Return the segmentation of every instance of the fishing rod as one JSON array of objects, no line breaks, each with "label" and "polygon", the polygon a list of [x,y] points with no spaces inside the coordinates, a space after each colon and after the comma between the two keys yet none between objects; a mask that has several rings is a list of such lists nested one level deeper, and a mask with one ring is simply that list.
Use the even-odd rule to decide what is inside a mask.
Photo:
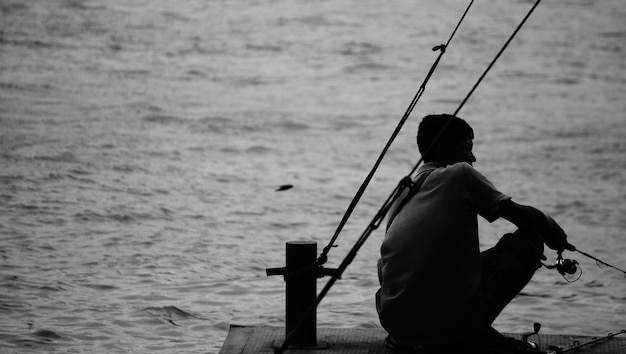
[{"label": "fishing rod", "polygon": [[[557,257],[555,263],[552,265],[550,265],[543,263],[544,267],[551,269],[556,269],[565,279],[567,281],[571,283],[577,281],[582,275],[582,269],[577,261],[573,259],[565,259],[562,255],[563,251],[559,251],[561,252],[557,252]],[[597,265],[602,268],[606,266],[614,269],[622,273],[626,278],[626,271],[613,265],[606,262],[594,256],[580,250],[574,249],[573,251],[577,252],[587,257],[596,261]],[[572,275],[578,273],[579,269],[580,271],[577,277],[573,280],[568,279],[566,275]]]},{"label": "fishing rod", "polygon": [[604,337],[596,338],[588,342],[580,344],[575,345],[571,347],[563,349],[556,347],[550,346],[546,352],[546,354],[561,354],[581,349],[581,348],[601,342],[612,338],[621,334],[626,334],[626,329],[622,329],[622,330],[616,333],[610,333]]},{"label": "fishing rod", "polygon": [[[379,211],[353,246],[316,298],[314,303],[304,311],[299,320],[280,346],[275,348],[274,353],[281,354],[286,350],[293,337],[306,321],[307,317],[314,312],[330,289],[351,263],[360,249],[373,231],[377,229],[390,209],[393,203],[407,186],[407,180],[410,187],[410,177],[423,160],[423,155],[415,165],[409,176],[403,178],[382,206]],[[336,247],[334,243],[363,192],[391,142],[390,140],[359,190],[350,205],[331,240],[318,259],[318,267],[327,262],[327,254],[331,248]],[[508,46],[541,1],[537,0],[529,11],[508,39],[504,45],[454,113],[456,115],[467,101],[504,51]],[[423,92],[424,82],[403,117],[401,124],[406,120]],[[433,47],[433,51],[440,50],[440,54],[427,75],[428,80],[445,51],[447,45]],[[449,43],[475,0],[472,0],[468,6],[447,43]],[[440,136],[447,127],[447,125],[441,129],[435,140]]]},{"label": "fishing rod", "polygon": [[414,108],[421,98],[429,81],[452,40],[475,0],[471,0],[465,11],[445,44],[438,45],[432,48],[433,51],[439,51],[439,55],[431,67],[407,109],[380,154],[364,181],[362,183],[341,220],[328,245],[324,247],[322,252],[318,259],[318,264],[323,265],[327,260],[327,255],[332,248],[337,246],[335,242],[340,234],[370,182],[391,145],[400,132],[405,123],[408,119]]},{"label": "fishing rod", "polygon": [[[323,265],[327,260],[327,256],[331,248],[337,247],[335,242],[364,192],[387,151],[395,138],[408,118],[424,91],[427,83],[432,75],[445,51],[474,2],[473,0],[469,4],[456,26],[446,44],[442,44],[434,47],[433,51],[440,51],[439,55],[402,118],[392,135],[379,156],[370,172],[353,198],[348,208],[339,224],[328,245],[324,247],[322,253],[318,259],[318,264]],[[455,117],[461,110],[489,72],[538,6],[542,0],[536,0],[536,1],[496,55],[454,112]],[[408,176],[412,175],[423,161],[423,156],[414,166]],[[434,140],[437,141],[447,128],[448,124],[444,125]]]},{"label": "fishing rod", "polygon": [[614,269],[620,272],[626,277],[626,271],[608,263],[597,258],[585,252],[584,252],[577,249],[575,251],[591,259],[595,260],[599,267],[601,267],[606,266]]}]

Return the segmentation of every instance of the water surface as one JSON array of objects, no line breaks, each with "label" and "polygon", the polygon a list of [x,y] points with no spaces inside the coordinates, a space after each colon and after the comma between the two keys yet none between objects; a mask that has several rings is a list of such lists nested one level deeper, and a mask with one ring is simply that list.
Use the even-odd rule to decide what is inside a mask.
[{"label": "water surface", "polygon": [[[320,249],[328,242],[348,205],[438,54],[430,48],[446,41],[467,3],[459,0],[431,1],[242,1],[0,0],[0,337],[0,352],[119,353],[217,353],[231,324],[284,326],[284,282],[278,277],[265,277],[265,268],[282,266],[286,240],[316,240]],[[626,267],[626,159],[626,38],[625,9],[620,0],[543,2],[460,114],[475,127],[476,167],[516,201],[545,209],[565,227],[574,245],[620,267]],[[444,56],[423,97],[330,254],[329,267],[337,266],[389,193],[418,159],[413,137],[421,115],[453,111],[532,4],[528,1],[477,1]],[[543,323],[543,332],[601,335],[626,327],[626,279],[619,273],[597,267],[594,262],[574,255],[584,268],[581,280],[570,285],[554,271],[543,270],[495,323],[501,331],[529,331],[535,321]],[[318,309],[319,326],[379,327],[372,298],[377,286],[375,264],[383,234],[377,230]],[[487,248],[512,227],[505,222],[481,223],[482,245]],[[275,189],[287,183],[294,187],[278,193]]]}]

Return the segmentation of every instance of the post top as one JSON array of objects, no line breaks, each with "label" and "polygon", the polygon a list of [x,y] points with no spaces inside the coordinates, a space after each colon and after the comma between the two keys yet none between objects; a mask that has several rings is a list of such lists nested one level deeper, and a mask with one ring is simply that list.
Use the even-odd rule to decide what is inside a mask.
[{"label": "post top", "polygon": [[317,245],[317,242],[313,241],[307,241],[301,240],[303,241],[289,241],[288,240],[287,245]]}]

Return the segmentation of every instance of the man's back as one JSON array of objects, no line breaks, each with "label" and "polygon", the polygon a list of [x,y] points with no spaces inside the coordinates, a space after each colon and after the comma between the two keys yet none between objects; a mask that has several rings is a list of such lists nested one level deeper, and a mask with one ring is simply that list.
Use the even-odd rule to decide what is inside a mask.
[{"label": "man's back", "polygon": [[381,248],[382,264],[381,274],[382,285],[380,293],[380,315],[383,326],[397,339],[417,344],[437,343],[449,339],[451,331],[466,331],[478,322],[478,311],[480,272],[480,259],[477,224],[477,214],[494,221],[500,203],[510,198],[497,191],[487,179],[466,163],[457,163],[449,166],[427,163],[419,171],[432,170],[417,194],[404,205],[389,227]]}]

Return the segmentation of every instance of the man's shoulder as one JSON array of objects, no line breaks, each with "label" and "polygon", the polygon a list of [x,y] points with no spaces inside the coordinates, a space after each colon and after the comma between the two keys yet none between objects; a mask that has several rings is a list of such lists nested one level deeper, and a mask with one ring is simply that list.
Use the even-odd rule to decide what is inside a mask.
[{"label": "man's shoulder", "polygon": [[484,182],[491,183],[484,175],[467,162],[459,162],[452,165],[446,167],[451,178],[456,178],[464,180],[467,183],[473,184],[477,182]]},{"label": "man's shoulder", "polygon": [[454,164],[444,167],[444,170],[446,173],[462,175],[467,174],[474,174],[479,172],[469,164],[466,162],[459,162]]},{"label": "man's shoulder", "polygon": [[433,168],[434,176],[440,181],[453,181],[468,180],[466,179],[473,180],[477,179],[482,180],[486,180],[486,178],[477,170],[467,162],[459,162],[454,164],[445,166],[440,165],[436,166],[435,165],[431,166],[427,165],[423,166],[426,171],[429,167]]}]

